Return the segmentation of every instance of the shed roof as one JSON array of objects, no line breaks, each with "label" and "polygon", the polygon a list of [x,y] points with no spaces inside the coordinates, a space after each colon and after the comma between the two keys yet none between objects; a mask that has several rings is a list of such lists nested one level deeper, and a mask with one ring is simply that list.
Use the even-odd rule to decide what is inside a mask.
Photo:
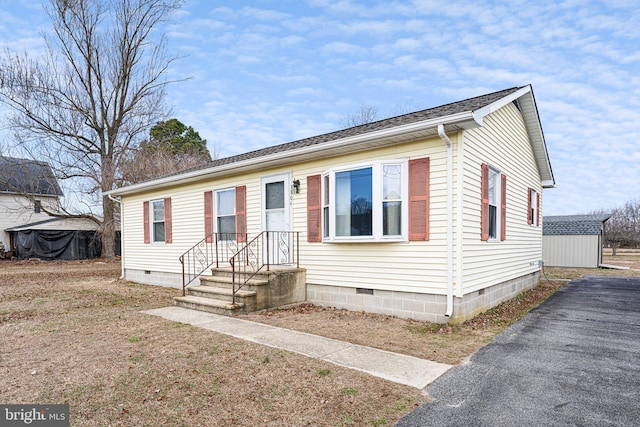
[{"label": "shed roof", "polygon": [[595,214],[591,215],[577,215],[555,216],[547,216],[543,217],[543,235],[599,235],[602,231],[603,223],[608,220],[611,216],[610,214]]},{"label": "shed roof", "polygon": [[0,192],[34,195],[59,196],[63,195],[49,164],[35,160],[0,156]]},{"label": "shed roof", "polygon": [[95,222],[87,218],[59,217],[52,217],[44,220],[34,222],[15,226],[6,229],[7,232],[15,232],[31,230],[97,230],[99,225]]},{"label": "shed roof", "polygon": [[325,134],[269,147],[221,159],[217,159],[199,166],[160,178],[110,191],[105,194],[118,195],[133,194],[155,188],[200,180],[215,176],[295,162],[332,156],[437,135],[437,126],[442,124],[446,132],[454,132],[481,126],[485,116],[511,102],[516,102],[522,112],[545,188],[556,186],[554,180],[531,86],[527,85],[503,90],[447,104]]}]

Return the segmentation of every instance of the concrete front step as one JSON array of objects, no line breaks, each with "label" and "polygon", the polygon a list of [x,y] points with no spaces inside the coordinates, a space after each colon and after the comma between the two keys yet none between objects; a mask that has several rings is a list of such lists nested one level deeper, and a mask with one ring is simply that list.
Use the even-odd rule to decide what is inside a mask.
[{"label": "concrete front step", "polygon": [[[252,271],[242,272],[241,270],[236,272],[236,276],[237,280],[245,280],[246,277],[253,276],[252,280],[269,280],[269,277],[279,274],[303,271],[307,271],[304,269],[298,268],[294,266],[284,265],[271,265],[268,271],[265,266],[258,272],[254,274]],[[221,267],[217,268],[212,268],[211,270],[213,277],[226,277],[231,278],[233,274],[231,267]]]},{"label": "concrete front step", "polygon": [[[200,276],[200,282],[201,286],[215,287],[220,288],[233,289],[233,278],[225,276],[214,275],[212,276]],[[255,279],[250,279],[247,283],[243,285],[243,288],[253,290],[253,287],[264,286],[269,284],[268,278],[253,278]],[[236,285],[237,286],[241,285],[244,281],[239,281],[241,280],[237,278]]]},{"label": "concrete front step", "polygon": [[240,303],[233,304],[229,302],[210,298],[199,297],[199,296],[188,295],[174,298],[174,305],[181,307],[217,314],[231,316],[243,312],[244,304]]},{"label": "concrete front step", "polygon": [[[233,298],[233,290],[229,288],[213,286],[207,286],[201,285],[199,286],[191,286],[186,289],[189,295],[206,298],[217,299],[223,301],[232,302]],[[241,289],[236,292],[236,301],[242,302],[249,298],[255,298],[256,294],[256,291]]]}]

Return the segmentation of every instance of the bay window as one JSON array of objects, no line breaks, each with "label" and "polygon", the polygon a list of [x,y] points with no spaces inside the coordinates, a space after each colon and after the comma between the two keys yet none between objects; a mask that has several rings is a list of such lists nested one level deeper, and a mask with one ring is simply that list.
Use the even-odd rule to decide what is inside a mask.
[{"label": "bay window", "polygon": [[334,241],[407,240],[407,161],[386,162],[379,161],[373,163],[330,170],[322,176],[322,191],[323,235],[326,241]]}]

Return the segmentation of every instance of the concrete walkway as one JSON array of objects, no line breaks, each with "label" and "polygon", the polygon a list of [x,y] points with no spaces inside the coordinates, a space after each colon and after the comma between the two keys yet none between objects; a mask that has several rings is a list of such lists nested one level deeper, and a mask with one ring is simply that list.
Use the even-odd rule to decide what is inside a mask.
[{"label": "concrete walkway", "polygon": [[230,317],[197,311],[179,307],[167,307],[143,311],[143,313],[161,317],[173,321],[184,323],[260,344],[290,351],[329,362],[398,383],[422,389],[450,369],[451,365],[444,364],[414,357],[362,346],[319,336]]}]

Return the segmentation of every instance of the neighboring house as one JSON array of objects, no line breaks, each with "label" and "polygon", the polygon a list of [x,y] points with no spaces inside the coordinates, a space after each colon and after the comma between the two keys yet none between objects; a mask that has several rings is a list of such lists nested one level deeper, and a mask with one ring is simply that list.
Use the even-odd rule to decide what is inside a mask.
[{"label": "neighboring house", "polygon": [[6,157],[0,157],[0,241],[4,246],[4,250],[19,259],[38,258],[47,260],[58,259],[77,259],[94,258],[100,256],[99,240],[96,239],[98,226],[95,222],[82,218],[62,218],[49,216],[45,211],[56,214],[60,213],[60,198],[63,194],[51,169],[47,163],[26,159]]},{"label": "neighboring house", "polygon": [[63,194],[51,169],[47,163],[26,159],[6,157],[0,156],[0,240],[5,246],[6,250],[14,248],[10,233],[5,230],[9,228],[52,218],[44,212],[43,208],[55,212],[59,211],[60,203],[59,199]]},{"label": "neighboring house", "polygon": [[[210,162],[203,167],[107,192],[121,199],[123,243],[123,273],[128,280],[149,284],[182,287],[182,266],[178,258],[196,244],[195,250],[202,259],[205,241],[231,241],[239,250],[266,229],[288,231],[299,237],[300,245],[294,249],[300,267],[306,269],[306,300],[316,304],[439,322],[462,321],[538,284],[542,254],[542,189],[553,187],[555,183],[531,86],[523,86]],[[285,248],[291,247],[291,237],[278,242]],[[259,245],[252,245],[245,252],[259,251]]]},{"label": "neighboring house", "polygon": [[604,224],[611,216],[610,214],[596,214],[590,215],[545,216],[543,220],[543,258],[545,266],[598,268],[602,264]]}]

